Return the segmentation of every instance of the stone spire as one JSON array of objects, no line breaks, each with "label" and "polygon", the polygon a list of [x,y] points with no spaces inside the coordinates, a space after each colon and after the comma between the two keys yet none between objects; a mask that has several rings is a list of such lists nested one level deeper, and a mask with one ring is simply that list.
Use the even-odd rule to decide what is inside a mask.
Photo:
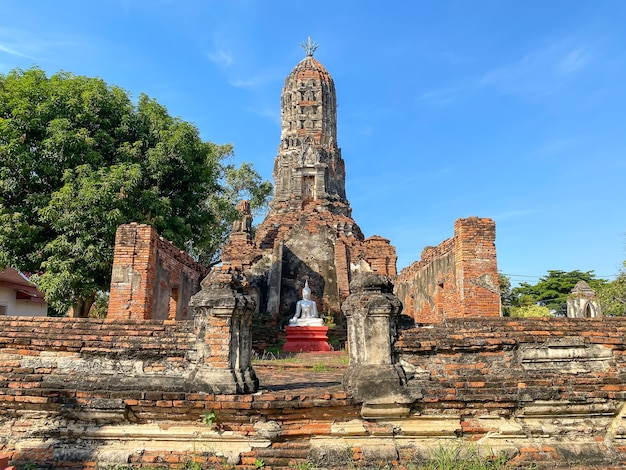
[{"label": "stone spire", "polygon": [[345,165],[336,142],[337,132],[336,94],[333,79],[324,67],[312,55],[318,44],[311,42],[309,37],[309,42],[303,44],[307,56],[300,61],[286,78],[281,97],[281,141],[275,161],[274,171],[275,193],[273,208],[278,209],[281,204],[290,201],[290,209],[294,209],[297,205],[303,206],[310,202],[325,203],[336,201],[347,205],[345,190]]},{"label": "stone spire", "polygon": [[222,251],[222,264],[243,270],[249,282],[251,295],[255,297],[259,311],[272,314],[280,326],[285,325],[294,314],[305,279],[311,291],[311,298],[323,313],[332,312],[340,322],[340,303],[350,295],[349,286],[352,270],[372,271],[391,276],[396,274],[396,250],[382,236],[365,239],[359,225],[353,220],[345,189],[345,167],[337,141],[337,122],[335,85],[329,73],[313,56],[317,45],[310,40],[303,45],[306,56],[297,64],[286,78],[281,98],[281,116],[282,120],[281,141],[274,162],[274,197],[268,213],[262,223],[256,228],[254,239],[242,228],[248,225],[246,215],[235,226],[229,242]]}]

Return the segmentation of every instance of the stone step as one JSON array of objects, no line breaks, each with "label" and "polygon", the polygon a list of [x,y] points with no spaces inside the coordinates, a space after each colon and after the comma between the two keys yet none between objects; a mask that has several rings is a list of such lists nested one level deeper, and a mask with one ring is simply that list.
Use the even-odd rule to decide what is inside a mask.
[{"label": "stone step", "polygon": [[274,470],[292,468],[297,464],[306,462],[310,448],[310,444],[303,442],[284,442],[282,443],[275,443],[269,448],[255,450],[242,455],[241,462],[237,468],[246,468],[250,465],[254,465],[262,461],[264,465],[262,468],[270,468]]}]

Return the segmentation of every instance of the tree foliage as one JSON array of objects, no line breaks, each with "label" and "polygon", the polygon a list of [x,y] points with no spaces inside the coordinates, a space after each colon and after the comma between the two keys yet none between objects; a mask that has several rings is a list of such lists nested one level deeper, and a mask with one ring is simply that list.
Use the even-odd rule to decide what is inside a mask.
[{"label": "tree foliage", "polygon": [[612,316],[624,316],[626,313],[626,260],[624,263],[624,268],[620,270],[616,279],[606,283],[599,288],[597,292],[603,315]]},{"label": "tree foliage", "polygon": [[249,198],[253,209],[265,205],[272,185],[263,181],[249,163],[237,168],[228,162],[232,147],[203,141],[194,125],[169,115],[164,106],[142,94],[135,105],[124,89],[108,85],[100,79],[77,76],[62,72],[49,77],[39,68],[16,70],[0,77],[0,264],[37,274],[40,287],[54,307],[63,310],[73,304],[83,315],[97,292],[108,289],[116,226],[133,221],[152,225],[165,237],[192,253],[206,265],[215,263],[232,221],[238,216],[234,205],[242,198]]},{"label": "tree foliage", "polygon": [[517,307],[529,306],[538,303],[546,307],[550,310],[562,314],[566,314],[566,308],[567,298],[571,291],[580,280],[586,281],[590,287],[596,289],[604,284],[605,280],[597,279],[592,271],[583,272],[576,270],[568,272],[557,270],[549,270],[548,275],[541,278],[537,284],[533,285],[524,282],[511,290],[514,298],[512,304]]},{"label": "tree foliage", "polygon": [[527,305],[518,307],[511,307],[510,312],[510,317],[515,318],[531,318],[548,317],[552,317],[553,315],[550,311],[550,309],[544,306],[535,304],[531,305]]},{"label": "tree foliage", "polygon": [[498,275],[498,280],[500,292],[501,308],[503,316],[510,316],[510,309],[513,304],[514,298],[511,288],[511,282],[509,277],[504,274],[499,272]]}]

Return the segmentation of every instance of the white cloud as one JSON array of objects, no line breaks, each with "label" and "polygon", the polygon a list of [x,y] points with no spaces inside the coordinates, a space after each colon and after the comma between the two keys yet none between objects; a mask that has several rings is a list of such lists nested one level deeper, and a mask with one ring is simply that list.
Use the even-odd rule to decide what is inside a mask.
[{"label": "white cloud", "polygon": [[282,72],[270,69],[266,70],[251,72],[253,66],[249,66],[246,75],[240,71],[237,73],[238,77],[230,79],[230,84],[235,87],[240,88],[254,89],[262,87],[270,83],[282,80]]},{"label": "white cloud", "polygon": [[[249,60],[245,53],[241,53],[240,48],[237,44],[219,37],[216,41],[216,46],[213,52],[205,52],[208,59],[216,65],[227,78],[231,86],[238,88],[251,89],[257,89],[262,87],[282,77],[273,70],[259,70],[259,68],[255,68],[255,64]],[[233,49],[239,51],[236,61]]]},{"label": "white cloud", "polygon": [[459,86],[454,88],[437,89],[426,92],[417,97],[417,101],[429,101],[441,105],[447,104],[453,101],[453,99],[463,90]]},{"label": "white cloud", "polygon": [[46,60],[57,61],[66,56],[68,50],[79,47],[84,47],[87,41],[67,36],[43,33],[38,31],[34,32],[20,29],[0,27],[0,52],[15,57],[25,58],[34,61],[39,61]]},{"label": "white cloud", "polygon": [[207,57],[219,67],[222,68],[227,68],[231,66],[234,62],[234,58],[231,52],[224,49],[220,49],[214,52],[207,52]]},{"label": "white cloud", "polygon": [[589,56],[587,52],[581,49],[577,49],[572,51],[563,59],[557,65],[557,71],[563,75],[571,74],[576,72],[583,68],[587,63],[589,59]]},{"label": "white cloud", "polygon": [[552,93],[562,86],[569,78],[585,70],[593,58],[590,50],[579,46],[573,46],[570,41],[562,41],[531,52],[515,62],[494,69],[483,76],[479,81],[480,85],[493,87],[503,94],[526,94],[535,95]]},{"label": "white cloud", "polygon": [[10,55],[26,58],[32,59],[34,58],[30,56],[15,49],[10,45],[8,45],[5,43],[0,43],[0,52],[3,52]]},{"label": "white cloud", "polygon": [[267,118],[274,123],[280,125],[281,117],[280,110],[275,107],[261,108],[254,108],[250,107],[245,110],[247,111],[260,116]]},{"label": "white cloud", "polygon": [[502,66],[492,69],[477,80],[468,79],[455,86],[428,90],[417,96],[416,101],[426,102],[438,105],[446,105],[452,103],[462,94],[472,93],[481,88],[493,88],[503,94],[510,94],[529,95],[533,96],[550,94],[556,91],[569,80],[586,71],[594,58],[591,46],[583,46],[571,40],[562,40],[546,47],[528,53],[520,58]]}]

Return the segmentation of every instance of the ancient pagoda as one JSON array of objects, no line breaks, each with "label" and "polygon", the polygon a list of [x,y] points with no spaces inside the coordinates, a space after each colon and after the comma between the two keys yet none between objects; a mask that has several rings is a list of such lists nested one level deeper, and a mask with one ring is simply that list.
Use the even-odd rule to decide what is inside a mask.
[{"label": "ancient pagoda", "polygon": [[222,260],[224,265],[243,270],[250,284],[250,292],[256,297],[258,310],[277,316],[282,322],[291,316],[301,291],[307,279],[312,292],[312,297],[320,307],[320,312],[338,314],[341,303],[349,294],[349,284],[353,273],[358,270],[372,271],[390,276],[396,276],[396,251],[385,238],[375,236],[365,239],[361,230],[352,217],[345,186],[346,169],[337,140],[337,102],[334,82],[327,70],[313,55],[317,47],[310,39],[303,44],[306,54],[286,78],[281,97],[281,139],[273,169],[274,195],[267,216],[257,229],[254,239],[251,234],[249,208],[244,202],[240,207],[242,219],[235,223],[229,242],[223,251]]}]

